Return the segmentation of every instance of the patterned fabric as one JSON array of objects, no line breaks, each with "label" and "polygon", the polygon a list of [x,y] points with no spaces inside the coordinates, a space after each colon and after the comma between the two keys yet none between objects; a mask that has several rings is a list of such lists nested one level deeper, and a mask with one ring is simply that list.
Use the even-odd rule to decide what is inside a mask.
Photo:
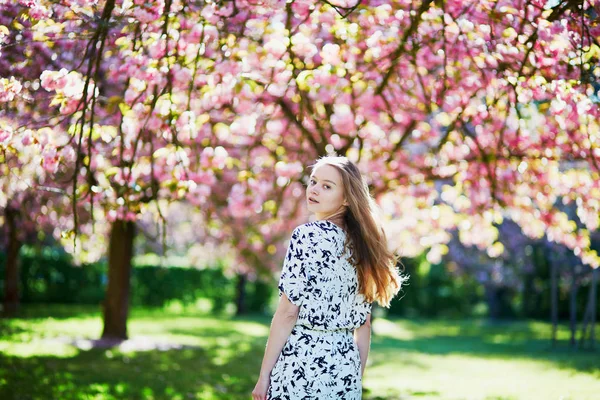
[{"label": "patterned fabric", "polygon": [[371,309],[371,304],[364,301],[364,297],[358,293],[358,282],[356,270],[348,260],[349,254],[344,251],[345,232],[332,222],[324,220],[301,225],[294,230],[285,259],[279,283],[280,296],[284,292],[291,302],[299,307],[298,319],[273,369],[267,398],[271,400],[312,400],[331,399],[360,400],[362,390],[360,356],[353,337],[353,330],[364,324]]}]

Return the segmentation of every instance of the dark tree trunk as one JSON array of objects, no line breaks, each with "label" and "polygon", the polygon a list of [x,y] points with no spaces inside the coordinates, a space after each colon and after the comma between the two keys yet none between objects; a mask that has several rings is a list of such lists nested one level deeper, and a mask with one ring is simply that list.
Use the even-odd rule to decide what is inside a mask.
[{"label": "dark tree trunk", "polygon": [[108,266],[108,285],[103,306],[104,322],[104,326],[102,338],[113,339],[127,339],[127,320],[129,304],[130,280],[131,268],[133,253],[133,242],[135,234],[135,222],[118,220],[112,223],[109,245]]},{"label": "dark tree trunk", "polygon": [[[592,317],[593,310],[592,309],[594,293],[590,284],[590,289],[587,302],[585,308],[584,316],[581,327],[581,335],[579,341],[579,347],[584,349],[587,335],[588,335],[588,328],[590,324]],[[591,272],[592,276],[593,281],[593,275],[594,271],[592,268]]]},{"label": "dark tree trunk", "polygon": [[534,284],[534,274],[530,273],[527,273],[524,278],[524,283],[522,297],[522,306],[521,313],[523,317],[527,318],[531,318],[533,313],[533,309],[535,305],[534,298],[535,293]]},{"label": "dark tree trunk", "polygon": [[491,284],[487,284],[485,287],[485,296],[486,302],[488,306],[488,314],[491,319],[499,319],[501,316],[501,306],[499,296],[499,289]]},{"label": "dark tree trunk", "polygon": [[570,344],[571,348],[576,346],[577,318],[577,304],[576,299],[578,287],[577,280],[576,266],[574,265],[572,268],[572,281],[570,291],[570,305],[569,309],[570,321],[570,329],[571,331]]},{"label": "dark tree trunk", "polygon": [[14,314],[18,311],[19,305],[19,252],[22,244],[17,234],[17,223],[18,211],[8,206],[5,211],[8,244],[7,249],[4,288],[4,294],[3,309],[5,314],[9,316]]},{"label": "dark tree trunk", "polygon": [[592,349],[596,348],[595,347],[595,328],[597,311],[596,302],[597,297],[596,292],[597,294],[597,288],[598,276],[600,272],[600,268],[595,268],[592,272],[592,279],[590,291],[591,291],[590,297],[591,299],[591,321],[590,344]]},{"label": "dark tree trunk", "polygon": [[555,347],[556,343],[558,323],[558,267],[556,261],[552,261],[551,264],[551,310],[552,332],[552,346]]},{"label": "dark tree trunk", "polygon": [[247,279],[245,275],[239,273],[238,277],[238,281],[236,287],[236,315],[243,315],[247,313],[246,289],[246,285]]}]

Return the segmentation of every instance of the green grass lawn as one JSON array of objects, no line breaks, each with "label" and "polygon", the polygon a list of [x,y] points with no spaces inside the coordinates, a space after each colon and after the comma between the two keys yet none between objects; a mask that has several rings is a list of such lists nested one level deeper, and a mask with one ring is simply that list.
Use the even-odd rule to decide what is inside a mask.
[{"label": "green grass lawn", "polygon": [[[270,318],[258,316],[246,318],[214,317],[204,314],[167,313],[161,310],[132,310],[129,326],[131,340],[112,348],[95,348],[92,341],[100,336],[102,324],[97,308],[74,306],[29,306],[24,309],[21,318],[0,320],[0,399],[249,399],[260,366]],[[568,334],[566,327],[561,327],[559,334],[561,342],[556,350],[549,347],[550,325],[537,322],[511,322],[493,323],[482,320],[391,320],[379,318],[374,323],[375,334],[365,379],[365,399],[480,399],[485,400],[534,399],[581,400],[600,399],[600,352],[569,350],[566,341]]]}]

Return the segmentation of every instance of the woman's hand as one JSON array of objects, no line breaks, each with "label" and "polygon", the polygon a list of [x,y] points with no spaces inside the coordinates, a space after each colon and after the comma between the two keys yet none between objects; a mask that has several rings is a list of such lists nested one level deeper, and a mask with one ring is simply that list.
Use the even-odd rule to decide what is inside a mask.
[{"label": "woman's hand", "polygon": [[252,393],[252,399],[255,400],[266,400],[266,397],[269,386],[270,380],[268,376],[265,379],[261,376],[256,384],[256,385]]}]

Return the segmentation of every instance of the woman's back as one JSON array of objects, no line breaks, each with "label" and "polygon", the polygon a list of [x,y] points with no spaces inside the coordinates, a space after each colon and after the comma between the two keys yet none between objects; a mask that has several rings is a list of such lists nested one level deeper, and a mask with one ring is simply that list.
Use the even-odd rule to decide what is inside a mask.
[{"label": "woman's back", "polygon": [[296,324],[312,330],[327,331],[352,330],[364,324],[367,315],[371,310],[371,304],[364,301],[364,296],[358,293],[358,280],[356,271],[349,259],[349,253],[344,248],[346,234],[340,227],[328,220],[321,220],[299,226],[294,231],[280,280],[279,289],[286,294],[292,303],[301,306]]},{"label": "woman's back", "polygon": [[349,255],[344,249],[346,235],[342,229],[330,221],[321,220],[296,227],[293,233],[284,264],[279,284],[280,294],[285,294],[291,302],[300,308],[296,323],[271,373],[268,399],[337,399],[356,400],[361,398],[361,367],[358,349],[353,338],[353,330],[364,324],[371,307],[358,292],[358,280],[355,268],[348,260]]}]

